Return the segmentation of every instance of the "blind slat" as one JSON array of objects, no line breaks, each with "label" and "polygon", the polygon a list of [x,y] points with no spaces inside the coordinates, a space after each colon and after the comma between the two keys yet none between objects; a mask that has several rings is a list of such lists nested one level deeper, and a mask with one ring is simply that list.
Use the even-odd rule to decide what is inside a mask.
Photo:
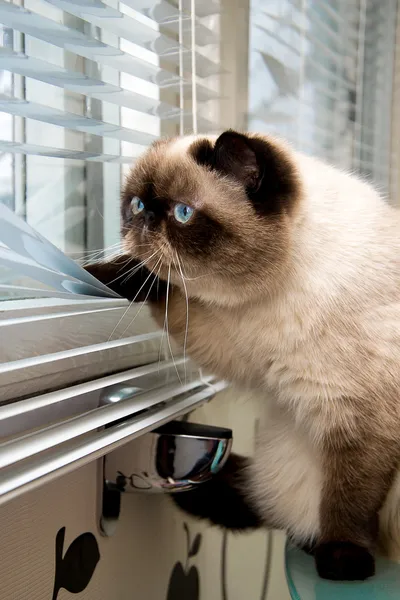
[{"label": "blind slat", "polygon": [[53,363],[67,359],[99,352],[116,348],[120,348],[125,346],[129,346],[161,338],[163,332],[157,331],[121,339],[104,342],[87,346],[77,347],[49,354],[40,355],[4,363],[0,363],[0,374],[5,373],[9,373],[48,363]]},{"label": "blind slat", "polygon": [[[345,74],[339,75],[320,62],[318,60],[318,54],[306,57],[305,62],[305,68],[307,72],[311,72],[310,79],[320,76],[330,83],[336,83],[342,87],[344,86],[353,89],[353,87],[346,77]],[[268,35],[294,51],[294,47],[292,47],[282,40],[275,36],[276,35],[268,31]],[[264,50],[256,48],[253,51],[263,56],[267,56]],[[256,25],[256,27],[264,32],[264,27]],[[274,60],[279,60],[274,57]]]},{"label": "blind slat", "polygon": [[[122,0],[122,3],[151,17],[152,14],[158,10],[163,10],[172,16],[179,16],[178,4],[178,0],[169,2],[166,0]],[[196,15],[201,18],[217,14],[221,11],[221,6],[218,0],[208,0],[205,2],[196,2]],[[183,11],[183,15],[190,19],[188,12]]]},{"label": "blind slat", "polygon": [[5,272],[2,276],[1,284],[3,288],[15,292],[19,290],[17,286],[32,287],[31,281],[35,282],[33,286],[39,288],[39,292],[49,288],[54,290],[56,294],[78,294],[108,297],[119,297],[114,292],[97,280],[36,232],[20,219],[5,206],[0,203],[0,265]]},{"label": "blind slat", "polygon": [[32,293],[36,290],[39,297],[47,296],[54,292],[55,297],[68,297],[80,294],[87,296],[94,296],[110,298],[119,297],[113,292],[69,258],[4,205],[0,203],[0,266],[2,270],[0,284],[3,291],[14,297],[18,293],[23,297],[32,297]]},{"label": "blind slat", "polygon": [[[317,46],[333,60],[339,63],[343,60],[343,56],[356,58],[357,54],[357,49],[355,45],[351,52],[349,47],[343,48],[342,39],[339,31],[334,32],[320,20],[319,25],[323,26],[325,32],[336,46],[334,51],[328,44],[323,42],[316,36],[311,27],[304,27],[289,18],[286,19],[263,11],[264,15],[274,21],[274,24],[280,26],[285,29],[293,30],[300,34],[305,36],[313,45]],[[278,40],[279,39],[287,44],[281,32],[274,32],[266,27],[260,26],[264,32]],[[294,52],[298,52],[298,45],[294,44],[289,46]],[[356,37],[356,29],[352,34]]]},{"label": "blind slat", "polygon": [[[341,65],[344,55],[340,52],[336,52],[328,46],[313,36],[312,33],[305,31],[299,28],[299,33],[307,38],[313,51],[312,56],[317,56],[319,50],[327,57],[337,65]],[[256,25],[257,28],[261,30],[264,34],[291,50],[294,54],[298,55],[298,46],[295,41],[289,42],[278,32],[273,31],[262,25]],[[349,58],[356,58],[356,51],[354,54],[346,53]],[[307,53],[311,56],[311,51]]]},{"label": "blind slat", "polygon": [[[144,14],[144,15],[157,22],[161,22],[168,19],[179,19],[179,11],[178,7],[171,4],[165,0],[124,0],[123,4]],[[189,18],[191,17],[183,13],[182,18]]]},{"label": "blind slat", "polygon": [[108,66],[161,86],[165,84],[176,83],[180,80],[179,76],[162,69],[156,65],[141,59],[118,48],[100,41],[92,37],[23,8],[0,0],[0,22],[6,26],[83,57],[95,61],[101,65]]},{"label": "blind slat", "polygon": [[69,129],[104,137],[108,137],[122,141],[125,141],[146,146],[152,143],[158,137],[152,134],[131,129],[81,115],[64,111],[4,94],[0,94],[0,111],[17,116],[41,121]]},{"label": "blind slat", "polygon": [[[171,38],[161,32],[156,28],[150,26],[106,5],[99,0],[94,5],[92,0],[82,0],[78,3],[73,0],[45,0],[60,9],[70,13],[103,30],[108,31],[128,41],[141,46],[147,50],[164,57],[175,64],[179,64],[179,52],[180,46],[176,39]],[[209,29],[200,24],[196,29],[196,44],[203,45],[217,42],[216,37]],[[178,21],[164,26],[177,34],[179,29]],[[189,49],[182,47],[183,53],[190,54]],[[190,32],[190,20],[187,27],[185,22],[185,29]],[[200,53],[198,58],[202,60]]]},{"label": "blind slat", "polygon": [[165,385],[160,388],[142,393],[133,393],[132,396],[115,403],[97,408],[58,423],[51,425],[40,430],[0,444],[0,469],[25,459],[94,430],[153,407],[157,405],[212,382],[211,377],[204,381],[197,379],[186,384],[177,384]]},{"label": "blind slat", "polygon": [[0,477],[0,503],[6,502],[56,477],[61,476],[100,457],[143,434],[182,414],[194,409],[208,400],[227,387],[226,382],[216,382],[212,387],[206,386],[198,392],[188,394],[183,398],[176,399],[157,409],[132,418],[117,426],[90,434],[81,439],[77,439],[55,448],[52,452],[36,455],[19,464],[4,470]]},{"label": "blind slat", "polygon": [[157,99],[142,95],[122,87],[105,82],[100,79],[95,79],[77,71],[72,71],[45,61],[3,47],[0,51],[0,68],[24,76],[28,77],[103,101],[165,118],[170,115],[179,114],[179,109]]},{"label": "blind slat", "polygon": [[125,14],[115,9],[108,6],[99,0],[94,3],[90,0],[80,0],[77,2],[74,0],[45,0],[50,4],[83,20],[90,24],[112,33],[159,55],[179,54],[179,45],[177,41],[161,33],[156,29]]},{"label": "blind slat", "polygon": [[[0,0],[0,22],[7,26],[46,42],[74,53],[78,55],[157,84],[161,86],[177,82],[181,79],[176,75],[151,63],[137,58],[134,54],[124,51],[117,47],[105,43],[85,34],[18,6],[9,4],[4,0]],[[196,64],[198,64],[198,76],[205,77],[221,72],[220,65],[196,51]],[[166,55],[166,62],[171,64],[171,70],[175,69],[179,64],[179,48],[177,47]],[[182,47],[184,66],[185,71],[191,71],[191,53],[189,49]]]},{"label": "blind slat", "polygon": [[[221,5],[220,0],[208,0],[204,1],[197,1],[195,5],[195,9],[196,15],[200,18],[206,17],[212,15],[219,14],[221,11]],[[178,4],[177,0],[174,0],[174,4]],[[129,2],[135,2],[136,0],[129,0]],[[159,0],[148,0],[151,1],[156,2]],[[140,2],[143,0],[138,0]]]},{"label": "blind slat", "polygon": [[[218,43],[218,37],[216,33],[215,33],[207,27],[203,25],[196,19],[195,23],[196,41],[196,45],[201,46],[205,46]],[[172,21],[164,22],[160,22],[164,29],[166,29],[176,34],[180,33],[179,32],[179,21],[174,20]],[[189,36],[191,31],[191,20],[189,15],[187,18],[183,20],[182,26],[183,34]]]},{"label": "blind slat", "polygon": [[[178,2],[169,2],[166,0],[123,0],[121,3],[133,9],[142,13],[157,22],[159,22],[163,19],[179,19],[179,13]],[[197,17],[202,18],[220,13],[220,5],[219,0],[208,0],[205,2],[197,2],[196,7],[196,13]],[[190,14],[186,11],[182,11],[182,19],[191,19]]]},{"label": "blind slat", "polygon": [[[79,315],[90,315],[95,314],[108,313],[111,311],[121,311],[121,306],[111,306],[106,308],[88,308],[84,310],[78,310],[45,314],[41,315],[32,315],[20,317],[7,318],[8,311],[0,312],[0,328],[13,327],[16,325],[23,327],[30,323],[39,322],[45,325],[49,320],[60,319],[60,318],[65,319],[71,317],[75,317]],[[6,330],[3,328],[3,335],[6,335]]]},{"label": "blind slat", "polygon": [[40,409],[63,402],[82,394],[87,394],[97,390],[138,378],[143,376],[161,372],[166,370],[173,369],[186,363],[186,359],[178,358],[173,361],[160,361],[157,363],[134,368],[120,373],[99,378],[94,380],[23,400],[0,406],[0,421],[12,418],[19,415],[24,415],[32,411]]},{"label": "blind slat", "polygon": [[[82,0],[79,5],[80,17],[92,21],[86,15],[97,17],[113,19],[113,21],[108,21],[104,26],[100,23],[96,24],[104,29],[112,27],[115,34],[130,40],[134,34],[136,43],[140,43],[140,37],[136,37],[137,29],[140,28],[146,31],[143,41],[143,46],[149,49],[153,49],[148,43],[161,45],[153,29],[117,10],[97,0],[94,4],[92,0]],[[189,13],[179,12],[178,8],[165,1],[149,3],[132,1],[121,3],[142,14],[156,23],[163,26],[165,30],[178,34],[179,28],[180,14],[182,19],[183,33],[190,34],[191,26],[191,17]],[[218,42],[218,37],[212,30],[207,27],[196,18],[195,22],[196,34],[196,44],[201,46]],[[71,13],[76,10],[75,4],[69,0],[45,0],[56,6]],[[171,47],[173,52],[177,49],[176,41],[168,39],[164,42]],[[163,38],[159,33],[158,38]],[[208,13],[202,13],[204,17]],[[158,48],[155,52],[160,53]],[[214,12],[212,8],[210,14]],[[167,49],[166,53],[171,52]],[[134,27],[131,26],[134,21]]]},{"label": "blind slat", "polygon": [[58,158],[70,160],[78,160],[90,162],[111,163],[132,164],[132,156],[128,156],[105,154],[73,150],[66,148],[63,149],[24,143],[12,142],[5,140],[0,140],[0,151],[8,153],[30,155]]},{"label": "blind slat", "polygon": [[[6,284],[0,283],[0,290],[8,299],[15,298],[51,298],[74,299],[76,298],[76,293],[70,293],[52,289],[48,290],[34,287],[19,286],[10,284]],[[87,298],[91,298],[94,296],[83,293],[79,297]]]}]

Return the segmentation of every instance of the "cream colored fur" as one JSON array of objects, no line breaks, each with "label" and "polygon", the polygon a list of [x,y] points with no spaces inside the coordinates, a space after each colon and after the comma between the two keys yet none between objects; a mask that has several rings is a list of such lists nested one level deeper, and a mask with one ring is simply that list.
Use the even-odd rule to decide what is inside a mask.
[{"label": "cream colored fur", "polygon": [[[357,433],[358,406],[339,400],[344,396],[366,398],[367,403],[382,395],[382,403],[370,409],[376,412],[379,427],[387,430],[388,441],[400,433],[399,410],[395,417],[381,392],[383,386],[399,385],[400,361],[400,239],[399,212],[389,207],[370,186],[358,179],[298,153],[295,157],[304,186],[304,198],[299,208],[293,233],[290,272],[274,302],[269,298],[240,306],[218,305],[219,297],[212,299],[210,289],[196,288],[195,294],[209,303],[207,307],[190,299],[188,350],[195,359],[221,376],[251,387],[264,388],[268,394],[265,427],[260,437],[249,491],[268,521],[270,515],[303,542],[319,534],[319,507],[322,479],[319,451],[320,441],[339,426],[345,430],[349,438]],[[387,552],[400,558],[400,482],[396,483],[382,512],[382,536],[391,543]],[[183,323],[173,326],[186,316],[182,296],[172,298],[170,309],[172,331],[178,335]]]},{"label": "cream colored fur", "polygon": [[[349,442],[361,434],[359,430],[378,431],[383,445],[397,444],[400,432],[400,212],[390,207],[371,186],[357,178],[282,146],[292,157],[302,184],[302,193],[291,220],[288,261],[279,266],[283,273],[274,287],[261,271],[256,285],[246,288],[245,278],[222,283],[211,271],[204,277],[188,277],[184,287],[178,273],[172,273],[171,280],[177,287],[169,298],[168,323],[170,333],[183,344],[185,338],[186,314],[185,286],[189,294],[189,327],[187,339],[187,351],[199,364],[220,376],[241,385],[263,391],[266,399],[265,421],[260,437],[248,491],[268,523],[272,520],[286,529],[298,540],[306,541],[319,536],[319,507],[324,476],[321,460],[322,442],[340,431]],[[225,194],[221,182],[210,172],[202,173],[192,160],[190,176],[197,187],[197,198],[219,196],[213,203],[218,211],[237,201],[236,216],[244,230],[250,208],[240,203],[240,190],[232,185],[232,198]],[[381,512],[381,535],[387,554],[400,559],[400,473]],[[194,141],[194,137],[172,141],[168,148],[159,147],[159,168],[176,169],[191,162],[184,154]],[[164,325],[164,308],[154,307],[154,316]]]}]

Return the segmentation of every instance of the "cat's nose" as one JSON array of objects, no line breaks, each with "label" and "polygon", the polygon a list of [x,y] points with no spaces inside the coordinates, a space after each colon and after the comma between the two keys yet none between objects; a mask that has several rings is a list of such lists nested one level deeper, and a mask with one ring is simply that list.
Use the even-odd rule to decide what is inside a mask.
[{"label": "cat's nose", "polygon": [[144,215],[145,221],[146,226],[149,227],[153,225],[155,221],[156,217],[155,213],[152,211],[146,211]]}]

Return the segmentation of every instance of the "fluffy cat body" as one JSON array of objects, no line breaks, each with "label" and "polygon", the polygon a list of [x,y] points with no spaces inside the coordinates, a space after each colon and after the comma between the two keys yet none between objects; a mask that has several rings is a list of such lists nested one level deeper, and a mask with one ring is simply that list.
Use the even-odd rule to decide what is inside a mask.
[{"label": "fluffy cat body", "polygon": [[[199,365],[227,380],[265,392],[265,418],[253,462],[243,467],[236,486],[264,525],[284,528],[298,543],[316,545],[319,574],[334,579],[361,579],[373,573],[369,553],[374,551],[379,536],[384,553],[400,560],[400,475],[396,475],[400,461],[400,212],[389,206],[366,182],[295,151],[276,139],[228,132],[219,138],[201,136],[163,141],[147,153],[134,169],[126,185],[125,201],[143,194],[140,181],[152,181],[159,194],[182,203],[186,198],[196,208],[227,224],[229,236],[222,231],[223,242],[192,233],[193,243],[201,256],[200,242],[214,247],[200,262],[195,253],[182,252],[184,242],[168,231],[169,224],[153,230],[150,249],[170,238],[161,277],[173,283],[168,300],[168,329]],[[125,235],[126,252],[141,258],[145,255],[135,250],[148,234],[130,229],[127,223]],[[164,326],[165,300],[152,303],[154,317]],[[345,566],[334,557],[339,546]],[[368,554],[353,554],[353,544]],[[366,559],[365,571],[354,564]]]},{"label": "fluffy cat body", "polygon": [[[269,295],[249,303],[217,306],[207,290],[204,296],[209,305],[189,306],[190,316],[187,348],[189,355],[212,372],[237,383],[264,388],[268,394],[265,423],[256,454],[249,491],[268,523],[272,520],[303,542],[319,538],[319,508],[324,476],[319,444],[324,437],[334,439],[337,432],[349,441],[372,428],[380,429],[384,442],[398,445],[400,436],[399,365],[400,361],[400,226],[398,212],[389,208],[369,185],[312,158],[298,154],[293,156],[305,188],[292,241],[292,254],[288,277],[272,301]],[[186,308],[183,293],[171,297],[169,309],[169,328],[182,343],[185,329]],[[383,521],[391,537],[400,541],[400,528],[396,536],[394,524],[385,517]],[[397,508],[388,507],[389,512],[400,513],[400,497],[391,499]],[[400,548],[397,544],[387,550],[400,559]],[[160,311],[158,320],[164,320],[164,311]],[[369,461],[369,450],[366,446],[365,460]]]}]

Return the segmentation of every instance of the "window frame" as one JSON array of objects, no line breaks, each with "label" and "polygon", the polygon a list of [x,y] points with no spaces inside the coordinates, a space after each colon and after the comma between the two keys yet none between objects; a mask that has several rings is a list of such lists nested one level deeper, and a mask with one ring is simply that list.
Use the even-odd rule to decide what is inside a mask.
[{"label": "window frame", "polygon": [[[120,318],[119,331],[124,339],[157,331],[147,306],[131,305],[124,300],[76,298],[76,300],[44,299],[4,301],[0,305],[0,329],[7,338],[7,345],[0,349],[0,363],[4,363],[0,376],[0,404],[76,383],[150,362],[166,356],[166,340],[150,340],[134,344],[135,350],[129,353],[130,346],[89,353],[78,360],[73,358],[29,366],[26,370],[6,371],[6,364],[31,357],[55,354],[92,345],[106,344]],[[77,165],[84,171],[86,189],[81,199],[86,209],[86,238],[87,250],[110,246],[116,239],[119,217],[119,189],[126,167],[122,164],[82,162]],[[129,114],[124,115],[120,107],[113,111],[113,105],[89,98],[81,114],[94,113],[95,118],[101,118],[103,110],[107,110],[107,121],[129,126]],[[27,156],[14,154],[18,169],[14,172],[18,212],[22,216],[27,213],[26,191]],[[88,142],[81,135],[83,145],[81,149],[115,155],[121,150],[121,142],[104,137],[104,148],[88,146]],[[156,135],[178,135],[182,122],[160,118]],[[206,103],[202,116],[218,120],[220,98]],[[78,56],[83,72],[93,77],[99,77],[95,63]],[[18,143],[27,143],[22,117],[14,117]],[[64,12],[61,23],[83,28],[88,26],[77,17]],[[25,4],[31,9],[37,4],[40,14],[46,3],[39,0],[15,0],[15,4],[21,7]],[[170,99],[177,103],[177,91],[159,87],[159,100]],[[23,100],[26,94],[23,75],[15,75],[15,90]],[[104,29],[101,33],[107,43],[120,45],[120,37]],[[103,198],[102,213],[107,224],[112,223],[112,227],[102,227],[97,204],[99,189]],[[185,90],[184,106],[188,113],[183,125],[190,126],[190,90]],[[74,67],[70,53],[64,50],[64,68]],[[216,97],[219,83],[219,74],[209,78]],[[18,48],[23,50],[26,34],[18,33]],[[116,205],[103,200],[114,189]],[[107,6],[120,8],[119,0],[106,0]],[[182,1],[180,7],[190,10],[190,2]],[[118,80],[114,78],[113,83],[118,86],[121,82],[121,73],[118,71]],[[125,4],[123,12],[129,15],[131,9]],[[98,32],[91,28],[90,35],[96,36]],[[68,103],[68,94],[60,95]],[[63,175],[68,178],[66,165]],[[51,5],[52,12],[60,10]],[[65,130],[60,133],[65,136],[69,130]],[[101,315],[101,320],[96,318],[92,315]],[[216,27],[211,17],[211,27]],[[162,60],[158,59],[157,65],[161,66]],[[208,53],[214,60],[215,55]]]}]

